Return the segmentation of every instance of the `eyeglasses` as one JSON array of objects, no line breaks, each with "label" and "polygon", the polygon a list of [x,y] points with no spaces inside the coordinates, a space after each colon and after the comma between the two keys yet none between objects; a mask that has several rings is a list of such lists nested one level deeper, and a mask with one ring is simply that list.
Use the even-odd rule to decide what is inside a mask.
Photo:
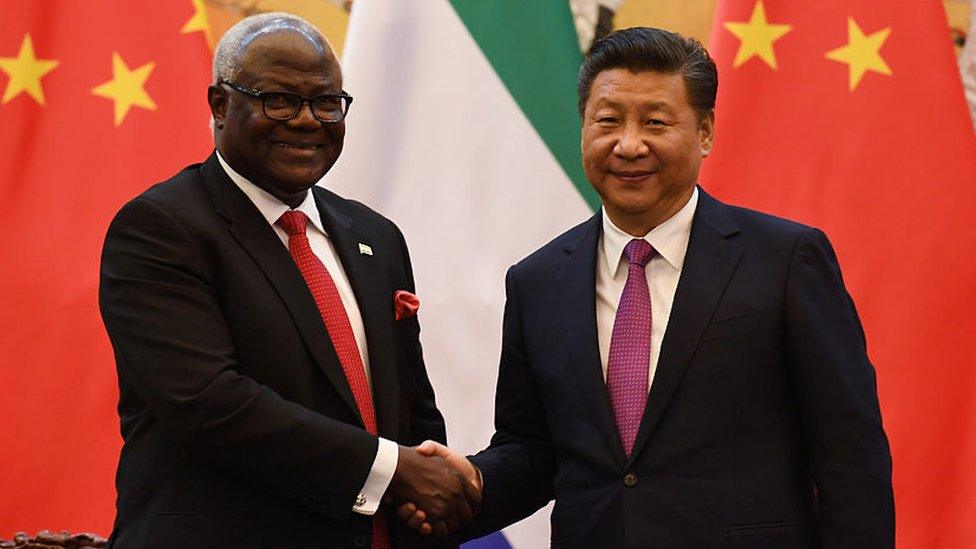
[{"label": "eyeglasses", "polygon": [[323,123],[337,123],[344,119],[352,102],[353,97],[343,92],[336,94],[325,94],[313,97],[305,97],[289,92],[264,92],[224,80],[219,80],[218,85],[223,84],[239,92],[256,98],[262,101],[264,114],[270,119],[281,121],[289,120],[297,116],[304,104],[308,103],[314,118]]}]

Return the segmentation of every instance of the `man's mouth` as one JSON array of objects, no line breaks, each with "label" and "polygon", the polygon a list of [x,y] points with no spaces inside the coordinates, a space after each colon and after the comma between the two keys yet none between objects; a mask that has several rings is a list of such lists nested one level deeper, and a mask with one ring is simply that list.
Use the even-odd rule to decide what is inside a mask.
[{"label": "man's mouth", "polygon": [[654,170],[623,170],[619,171],[612,171],[611,173],[617,178],[623,181],[640,181],[654,174]]},{"label": "man's mouth", "polygon": [[288,149],[305,150],[316,150],[322,147],[321,145],[315,144],[308,144],[289,142],[275,142],[274,145],[276,147]]}]

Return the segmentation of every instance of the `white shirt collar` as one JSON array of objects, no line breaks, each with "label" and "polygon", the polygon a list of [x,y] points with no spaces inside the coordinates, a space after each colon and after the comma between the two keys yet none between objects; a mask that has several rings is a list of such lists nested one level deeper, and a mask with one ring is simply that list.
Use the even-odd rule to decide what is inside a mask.
[{"label": "white shirt collar", "polygon": [[[652,245],[661,257],[676,270],[681,270],[686,253],[693,220],[697,205],[699,193],[696,185],[692,195],[684,206],[671,217],[644,235],[643,239]],[[624,248],[634,237],[616,226],[606,213],[605,209],[601,207],[603,223],[603,232],[602,237],[604,254],[610,273],[616,274],[622,260]]]},{"label": "white shirt collar", "polygon": [[[273,226],[282,215],[291,208],[269,193],[248,180],[230,167],[221,154],[217,152],[218,161],[231,180],[238,186],[257,208],[269,224]],[[328,235],[324,228],[319,211],[315,203],[312,191],[310,188],[304,200],[296,209],[306,214],[312,225],[323,234]]]}]

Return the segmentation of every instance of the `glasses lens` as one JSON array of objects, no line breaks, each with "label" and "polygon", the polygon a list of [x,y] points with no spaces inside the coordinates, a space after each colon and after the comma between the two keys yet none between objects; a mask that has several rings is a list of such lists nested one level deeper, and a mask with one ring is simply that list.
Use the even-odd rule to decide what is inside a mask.
[{"label": "glasses lens", "polygon": [[314,115],[319,119],[325,121],[336,122],[342,120],[345,112],[345,99],[340,97],[332,97],[326,96],[314,99],[311,104]]},{"label": "glasses lens", "polygon": [[281,92],[272,92],[263,95],[264,106],[265,112],[268,117],[273,119],[286,120],[292,118],[300,108],[302,101],[300,97],[293,94]]}]

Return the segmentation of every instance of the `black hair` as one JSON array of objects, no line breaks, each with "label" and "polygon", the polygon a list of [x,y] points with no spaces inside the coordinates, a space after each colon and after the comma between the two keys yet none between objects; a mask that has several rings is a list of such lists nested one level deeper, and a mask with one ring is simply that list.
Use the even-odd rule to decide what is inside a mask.
[{"label": "black hair", "polygon": [[693,38],[685,38],[679,34],[656,28],[635,27],[617,31],[595,41],[584,59],[578,74],[577,87],[579,102],[579,110],[582,117],[590,93],[593,81],[599,73],[609,69],[623,68],[635,73],[647,71],[670,73],[680,72],[683,76],[691,106],[702,116],[714,110],[718,81],[716,65],[702,44]]}]

